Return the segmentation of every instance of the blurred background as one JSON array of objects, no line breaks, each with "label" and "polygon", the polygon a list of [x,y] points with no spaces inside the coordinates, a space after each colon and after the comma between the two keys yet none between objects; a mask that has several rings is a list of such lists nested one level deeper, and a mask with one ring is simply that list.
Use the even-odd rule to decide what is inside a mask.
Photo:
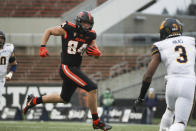
[{"label": "blurred background", "polygon": [[[176,18],[183,22],[184,28],[184,35],[196,37],[196,0],[177,0],[173,1],[169,0],[0,0],[0,28],[6,35],[6,42],[15,44],[15,52],[18,63],[17,71],[12,80],[6,83],[1,99],[0,110],[0,120],[19,120],[38,121],[42,120],[47,121],[88,121],[91,117],[87,108],[86,97],[86,92],[78,88],[69,104],[50,104],[40,105],[30,111],[27,116],[23,116],[21,112],[28,94],[33,93],[38,96],[55,92],[60,93],[61,87],[61,79],[58,72],[60,63],[61,41],[61,37],[51,37],[48,43],[47,47],[50,56],[43,58],[39,58],[39,50],[42,34],[46,28],[59,25],[66,20],[74,22],[77,14],[81,11],[87,10],[91,12],[95,19],[95,23],[94,28],[97,33],[97,44],[104,55],[98,61],[85,55],[83,61],[81,68],[90,78],[98,84],[99,111],[102,116],[104,110],[103,94],[109,88],[111,92],[113,100],[110,105],[108,121],[114,123],[137,123],[158,124],[161,117],[165,109],[165,87],[164,76],[166,73],[162,64],[160,65],[155,75],[151,84],[151,91],[148,93],[153,93],[153,95],[146,95],[153,99],[153,104],[150,102],[151,107],[150,116],[148,108],[149,104],[147,100],[135,113],[131,108],[133,101],[138,97],[141,85],[142,77],[151,58],[151,47],[153,43],[159,41],[159,27],[161,22],[166,18]],[[194,109],[192,117],[191,125],[196,125],[196,113]]]}]

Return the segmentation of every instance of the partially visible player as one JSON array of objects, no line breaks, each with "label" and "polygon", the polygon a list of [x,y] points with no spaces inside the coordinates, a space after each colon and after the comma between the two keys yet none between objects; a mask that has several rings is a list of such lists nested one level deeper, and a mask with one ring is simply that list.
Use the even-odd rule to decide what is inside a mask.
[{"label": "partially visible player", "polygon": [[136,105],[142,103],[145,95],[149,87],[152,80],[152,77],[158,66],[160,62],[163,62],[167,70],[167,76],[165,77],[167,81],[166,86],[166,101],[167,107],[165,112],[162,117],[159,131],[184,131],[190,116],[193,109],[195,92],[195,70],[194,72],[195,64],[196,53],[195,44],[195,38],[186,36],[182,36],[182,25],[179,20],[170,18],[166,18],[162,23],[160,27],[160,35],[161,41],[154,43],[152,49],[152,57],[151,61],[148,66],[147,70],[143,77],[143,80],[141,89],[140,94],[138,98],[135,102]]},{"label": "partially visible player", "polygon": [[96,37],[96,33],[92,28],[94,23],[94,19],[90,12],[84,11],[79,13],[76,19],[76,24],[67,21],[60,25],[62,26],[53,27],[48,29],[44,32],[40,49],[40,56],[45,58],[48,54],[48,51],[46,49],[46,45],[51,35],[58,36],[62,36],[62,48],[61,59],[60,74],[63,81],[62,87],[61,94],[55,94],[47,95],[40,97],[34,97],[33,95],[29,95],[24,112],[25,113],[31,108],[38,104],[43,103],[67,103],[70,101],[71,97],[76,89],[78,87],[87,91],[88,93],[88,106],[91,112],[93,121],[93,128],[95,129],[110,130],[112,127],[106,124],[100,120],[97,111],[97,85],[84,74],[80,69],[80,67],[82,60],[83,53],[86,52],[89,56],[93,56],[97,58],[102,55],[98,48],[95,41]]},{"label": "partially visible player", "polygon": [[[17,64],[14,52],[14,45],[9,43],[5,43],[6,39],[5,35],[1,30],[0,33],[0,97],[2,93],[1,91],[4,86],[6,80],[11,80],[12,77],[14,72],[16,72],[16,66]],[[8,66],[10,63],[10,67],[11,66],[9,71],[7,71]]]}]

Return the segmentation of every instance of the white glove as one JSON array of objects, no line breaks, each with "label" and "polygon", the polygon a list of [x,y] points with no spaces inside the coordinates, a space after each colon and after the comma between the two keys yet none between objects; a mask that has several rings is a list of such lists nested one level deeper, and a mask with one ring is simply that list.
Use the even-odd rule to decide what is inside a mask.
[{"label": "white glove", "polygon": [[5,79],[6,77],[6,80],[10,80],[12,78],[13,74],[14,73],[10,72],[6,75]]}]

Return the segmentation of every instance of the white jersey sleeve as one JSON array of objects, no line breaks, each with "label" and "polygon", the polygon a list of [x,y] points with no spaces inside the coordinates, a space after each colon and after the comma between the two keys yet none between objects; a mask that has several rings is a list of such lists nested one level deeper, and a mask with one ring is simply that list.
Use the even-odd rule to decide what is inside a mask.
[{"label": "white jersey sleeve", "polygon": [[186,36],[178,36],[180,37],[175,37],[163,40],[164,41],[157,42],[153,44],[156,48],[157,47],[161,57],[161,61],[163,62],[167,69],[167,72],[168,76],[171,75],[179,75],[194,76],[195,78],[195,70],[194,72],[195,62],[196,53],[195,46],[195,38]]},{"label": "white jersey sleeve", "polygon": [[11,54],[14,50],[14,45],[10,43],[5,43],[4,47],[5,49],[6,50],[10,52]]}]

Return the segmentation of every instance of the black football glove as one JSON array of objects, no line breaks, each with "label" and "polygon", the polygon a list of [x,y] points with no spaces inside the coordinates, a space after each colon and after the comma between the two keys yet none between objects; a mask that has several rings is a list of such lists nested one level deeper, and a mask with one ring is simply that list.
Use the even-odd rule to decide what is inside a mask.
[{"label": "black football glove", "polygon": [[143,103],[144,101],[145,100],[138,97],[134,102],[135,105],[138,105]]},{"label": "black football glove", "polygon": [[144,99],[142,99],[138,97],[134,102],[133,107],[132,105],[132,109],[135,113],[136,111],[136,107],[144,102]]}]

